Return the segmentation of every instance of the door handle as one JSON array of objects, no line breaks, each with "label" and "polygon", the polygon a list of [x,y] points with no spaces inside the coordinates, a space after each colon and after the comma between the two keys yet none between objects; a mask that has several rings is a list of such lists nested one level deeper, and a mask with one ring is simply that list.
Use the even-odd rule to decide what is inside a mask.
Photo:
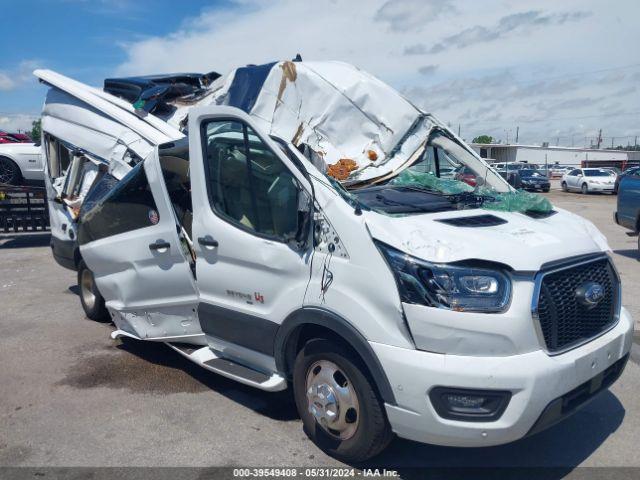
[{"label": "door handle", "polygon": [[208,236],[206,237],[199,237],[198,239],[198,243],[206,247],[210,247],[217,248],[219,245],[218,241]]},{"label": "door handle", "polygon": [[157,240],[156,242],[149,244],[149,249],[153,251],[154,250],[162,250],[169,249],[170,247],[170,243],[162,240]]}]

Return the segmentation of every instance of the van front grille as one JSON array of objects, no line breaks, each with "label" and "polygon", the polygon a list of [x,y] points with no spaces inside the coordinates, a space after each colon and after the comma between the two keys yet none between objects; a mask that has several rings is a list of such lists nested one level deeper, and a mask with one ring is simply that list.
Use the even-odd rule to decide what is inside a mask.
[{"label": "van front grille", "polygon": [[[534,313],[539,323],[549,353],[557,353],[582,343],[601,334],[616,322],[619,305],[619,281],[609,258],[601,258],[542,273],[539,279],[539,295]],[[604,295],[596,305],[587,305],[581,295],[580,290],[584,291],[584,286],[599,284],[604,291]]]}]

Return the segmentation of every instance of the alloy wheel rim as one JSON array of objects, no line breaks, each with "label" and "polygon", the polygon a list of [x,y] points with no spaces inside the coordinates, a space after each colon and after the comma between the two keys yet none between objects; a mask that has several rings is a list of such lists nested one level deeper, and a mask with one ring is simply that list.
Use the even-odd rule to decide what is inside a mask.
[{"label": "alloy wheel rim", "polygon": [[357,431],[360,415],[359,402],[353,385],[342,369],[332,362],[327,360],[320,360],[312,364],[307,371],[305,388],[309,411],[320,427],[333,437],[346,440],[352,437]]},{"label": "alloy wheel rim", "polygon": [[96,301],[96,298],[93,287],[94,281],[92,273],[88,269],[84,269],[81,275],[81,279],[80,286],[82,298],[84,303],[88,309],[93,309]]},{"label": "alloy wheel rim", "polygon": [[13,178],[15,174],[15,170],[12,164],[8,160],[4,159],[0,159],[0,183],[9,183]]}]

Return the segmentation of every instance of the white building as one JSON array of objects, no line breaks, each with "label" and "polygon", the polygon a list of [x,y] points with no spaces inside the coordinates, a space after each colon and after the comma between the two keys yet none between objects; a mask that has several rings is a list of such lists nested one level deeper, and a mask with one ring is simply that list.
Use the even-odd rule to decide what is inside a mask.
[{"label": "white building", "polygon": [[629,161],[637,164],[637,152],[629,152],[618,150],[613,150],[565,147],[551,146],[547,147],[530,145],[508,144],[471,144],[472,148],[483,158],[487,158],[492,162],[526,162],[541,165],[550,165],[557,164],[571,166],[615,166],[624,169]]}]

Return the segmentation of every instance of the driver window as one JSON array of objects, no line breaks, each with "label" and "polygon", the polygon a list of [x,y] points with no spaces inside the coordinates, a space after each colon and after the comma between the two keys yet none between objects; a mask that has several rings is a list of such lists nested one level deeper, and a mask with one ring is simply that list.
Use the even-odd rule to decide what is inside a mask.
[{"label": "driver window", "polygon": [[217,214],[238,227],[266,237],[282,240],[287,240],[296,234],[298,222],[298,199],[299,187],[293,175],[281,161],[251,128],[238,121],[213,121],[203,125],[203,134],[208,190],[212,208]]}]

